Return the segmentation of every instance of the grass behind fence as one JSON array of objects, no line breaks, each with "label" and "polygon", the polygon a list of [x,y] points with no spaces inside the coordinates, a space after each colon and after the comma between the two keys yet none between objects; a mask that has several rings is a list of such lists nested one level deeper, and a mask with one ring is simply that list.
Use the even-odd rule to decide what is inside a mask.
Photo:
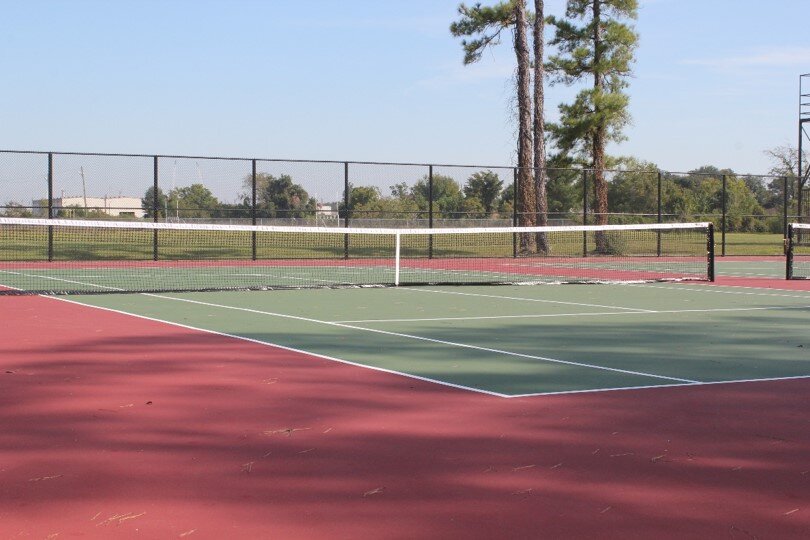
[{"label": "grass behind fence", "polygon": [[[50,251],[47,227],[0,228],[0,261],[46,261],[51,256],[54,261],[148,261],[154,258],[154,236],[152,230],[124,229],[105,229],[103,234],[94,234],[94,229],[54,227]],[[292,232],[261,232],[256,235],[256,260],[294,259],[393,258],[395,251],[395,235]],[[157,237],[157,255],[159,260],[249,260],[253,258],[253,237],[250,231],[159,230]],[[512,233],[477,234],[401,235],[401,254],[402,258],[511,257],[519,250],[520,237]],[[612,238],[608,255],[625,256],[656,256],[660,245],[662,255],[695,255],[705,252],[705,238],[699,230],[684,232],[636,232]],[[594,233],[568,232],[548,235],[549,255],[563,257],[581,257],[585,249],[587,255],[598,255]]]}]

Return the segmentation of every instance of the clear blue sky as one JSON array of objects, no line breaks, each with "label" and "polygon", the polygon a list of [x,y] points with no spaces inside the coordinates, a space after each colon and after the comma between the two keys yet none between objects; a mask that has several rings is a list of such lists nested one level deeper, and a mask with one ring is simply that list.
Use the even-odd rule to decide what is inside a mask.
[{"label": "clear blue sky", "polygon": [[[0,1],[0,64],[4,78],[0,91],[0,148],[50,150],[242,156],[252,157],[494,164],[513,164],[515,125],[510,112],[514,63],[508,39],[474,66],[463,67],[461,45],[448,31],[458,4],[456,0],[312,1],[147,1]],[[636,27],[641,37],[630,90],[633,125],[626,130],[627,140],[610,153],[640,157],[668,170],[686,170],[709,164],[745,172],[766,172],[770,166],[762,150],[796,142],[799,74],[810,72],[809,0],[642,0]],[[547,89],[547,116],[554,118],[559,100],[571,98],[572,90],[554,87]],[[564,0],[546,0],[548,14],[562,15]]]}]

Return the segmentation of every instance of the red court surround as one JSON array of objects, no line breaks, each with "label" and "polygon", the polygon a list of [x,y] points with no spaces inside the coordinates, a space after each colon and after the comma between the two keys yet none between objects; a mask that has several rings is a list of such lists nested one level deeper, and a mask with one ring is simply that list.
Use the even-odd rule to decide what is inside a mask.
[{"label": "red court surround", "polygon": [[210,334],[39,297],[0,297],[0,538],[188,538],[192,539],[321,538],[810,538],[810,380],[611,392],[515,399],[489,397]]}]

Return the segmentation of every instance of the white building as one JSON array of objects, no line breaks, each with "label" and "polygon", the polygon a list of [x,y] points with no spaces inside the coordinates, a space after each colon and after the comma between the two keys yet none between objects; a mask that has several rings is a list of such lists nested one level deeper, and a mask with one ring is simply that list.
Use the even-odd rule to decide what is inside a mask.
[{"label": "white building", "polygon": [[[142,202],[140,198],[124,196],[86,197],[80,196],[64,196],[53,199],[53,211],[56,216],[61,210],[65,217],[71,217],[67,213],[72,206],[93,211],[99,211],[113,217],[122,217],[141,218],[145,217],[145,212],[142,207]],[[34,207],[38,206],[42,209],[38,213],[42,215],[47,215],[47,200],[34,201]]]},{"label": "white building", "polygon": [[332,206],[320,203],[316,203],[316,216],[319,218],[325,218],[338,219],[338,211],[332,208]]}]

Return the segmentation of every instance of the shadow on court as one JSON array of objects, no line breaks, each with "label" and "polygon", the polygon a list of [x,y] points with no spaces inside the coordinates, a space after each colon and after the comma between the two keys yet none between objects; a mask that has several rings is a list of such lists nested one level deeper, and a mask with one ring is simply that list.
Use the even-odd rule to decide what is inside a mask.
[{"label": "shadow on court", "polygon": [[809,380],[507,399],[476,394],[250,343],[41,298],[3,298],[4,323],[0,335],[0,536],[123,538],[135,537],[248,538],[405,538],[656,537],[798,538],[809,536],[810,422],[806,414]]}]

